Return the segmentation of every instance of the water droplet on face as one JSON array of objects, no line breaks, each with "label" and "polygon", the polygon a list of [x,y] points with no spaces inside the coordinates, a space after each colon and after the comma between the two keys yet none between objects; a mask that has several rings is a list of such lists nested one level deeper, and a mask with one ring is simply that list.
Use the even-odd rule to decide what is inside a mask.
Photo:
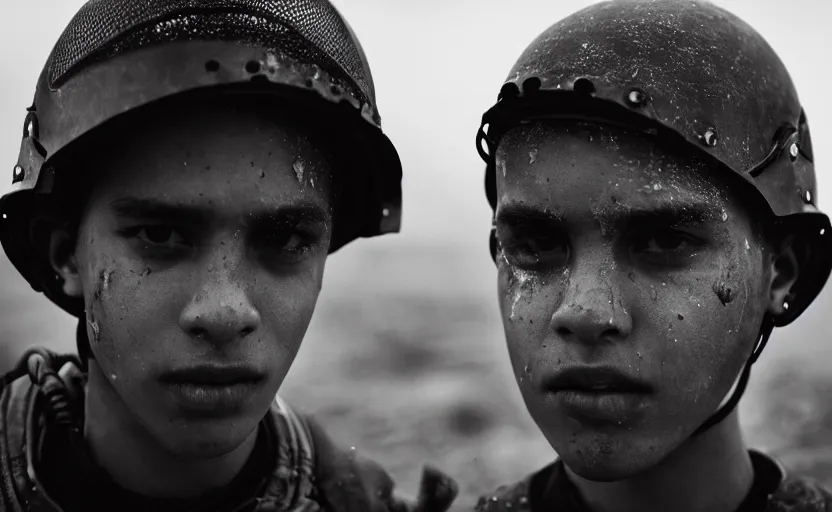
[{"label": "water droplet on face", "polygon": [[727,211],[723,211],[722,214],[722,221],[725,222],[728,220],[728,215]]},{"label": "water droplet on face", "polygon": [[498,168],[502,174],[503,177],[507,176],[506,175],[506,166],[504,161],[500,160],[498,160],[497,165]]},{"label": "water droplet on face", "polygon": [[113,372],[110,376],[111,380],[117,380],[117,375],[114,373]]},{"label": "water droplet on face", "polygon": [[538,154],[538,149],[535,148],[529,152],[529,164],[533,164],[536,162]]},{"label": "water droplet on face", "polygon": [[516,309],[517,305],[524,294],[533,282],[531,274],[524,271],[514,271],[514,279],[516,280],[515,289],[513,296],[511,310],[509,318],[510,321],[516,321]]},{"label": "water droplet on face", "polygon": [[303,183],[304,171],[304,165],[302,160],[298,159],[293,164],[293,168],[296,175],[297,180],[301,183]]}]

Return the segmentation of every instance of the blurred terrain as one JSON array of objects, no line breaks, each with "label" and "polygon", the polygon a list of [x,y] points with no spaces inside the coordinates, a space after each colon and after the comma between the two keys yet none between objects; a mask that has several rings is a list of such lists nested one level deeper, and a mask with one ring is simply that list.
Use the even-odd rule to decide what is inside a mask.
[{"label": "blurred terrain", "polygon": [[[497,308],[493,268],[484,247],[456,248],[429,246],[403,247],[384,239],[338,253],[329,262],[322,295],[306,340],[280,393],[299,409],[319,416],[337,441],[374,458],[386,466],[406,493],[415,494],[423,462],[434,464],[459,479],[462,495],[458,506],[471,505],[476,495],[517,479],[549,462],[555,455],[528,416],[511,375]],[[832,377],[824,365],[830,354],[823,331],[801,323],[776,334],[758,363],[741,407],[748,441],[779,456],[789,467],[812,474],[832,487]],[[73,350],[74,322],[29,289],[5,260],[0,260],[4,291],[0,296],[0,324],[4,328],[0,349],[0,371],[9,367],[27,344],[44,344],[59,351]],[[820,318],[817,306],[806,315]]]}]

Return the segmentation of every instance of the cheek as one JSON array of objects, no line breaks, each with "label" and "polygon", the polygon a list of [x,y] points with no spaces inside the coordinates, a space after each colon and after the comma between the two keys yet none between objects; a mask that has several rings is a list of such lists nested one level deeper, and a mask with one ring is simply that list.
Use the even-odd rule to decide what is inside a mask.
[{"label": "cheek", "polygon": [[293,354],[297,351],[311,321],[322,285],[326,256],[322,256],[309,264],[300,272],[291,276],[269,276],[257,281],[255,297],[267,337],[285,341],[280,344],[283,349]]},{"label": "cheek", "polygon": [[163,334],[171,325],[176,326],[178,310],[175,306],[174,288],[170,285],[173,278],[169,273],[155,275],[148,267],[136,264],[128,259],[98,254],[88,262],[85,274],[85,298],[88,336],[92,350],[100,366],[112,377],[121,374],[125,378],[129,378],[130,366],[142,366],[144,362],[165,351],[165,338]]},{"label": "cheek", "polygon": [[[663,381],[687,394],[705,394],[709,388],[717,390],[718,394],[730,387],[750,353],[762,320],[760,303],[761,283],[755,277],[761,269],[759,262],[744,251],[731,251],[698,271],[694,270],[663,282],[659,286],[651,285],[652,307],[642,313],[655,333],[646,336],[645,352],[659,352]],[[656,338],[658,343],[654,344],[649,340]]]},{"label": "cheek", "polygon": [[505,334],[511,358],[516,372],[523,372],[525,367],[538,351],[546,350],[545,342],[550,333],[552,316],[563,300],[565,283],[569,274],[546,275],[517,269],[508,264],[503,257],[498,262],[498,286],[499,300]]}]

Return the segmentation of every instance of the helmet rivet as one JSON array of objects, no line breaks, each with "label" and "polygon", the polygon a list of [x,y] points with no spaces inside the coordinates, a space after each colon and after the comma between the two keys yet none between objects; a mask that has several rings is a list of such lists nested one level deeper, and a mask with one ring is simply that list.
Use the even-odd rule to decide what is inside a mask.
[{"label": "helmet rivet", "polygon": [[702,137],[702,140],[706,146],[712,147],[716,146],[718,141],[718,137],[715,128],[708,128]]},{"label": "helmet rivet", "polygon": [[784,301],[783,306],[784,309],[786,310],[790,309],[788,308],[790,307],[788,302],[786,301]]},{"label": "helmet rivet", "polygon": [[792,143],[790,146],[789,150],[790,156],[791,154],[792,159],[796,159],[798,156],[799,152],[799,148],[797,144],[798,143]]},{"label": "helmet rivet", "polygon": [[19,178],[21,177],[23,173],[23,169],[20,165],[16,165],[14,168],[14,176],[15,178]]},{"label": "helmet rivet", "polygon": [[804,199],[806,203],[811,203],[812,201],[812,193],[810,190],[806,190],[804,195]]},{"label": "helmet rivet", "polygon": [[820,230],[820,235],[823,236],[827,233],[826,232],[825,228],[824,228]]},{"label": "helmet rivet", "polygon": [[638,89],[632,89],[629,93],[627,97],[628,102],[634,106],[641,106],[647,102],[647,95],[642,91]]}]

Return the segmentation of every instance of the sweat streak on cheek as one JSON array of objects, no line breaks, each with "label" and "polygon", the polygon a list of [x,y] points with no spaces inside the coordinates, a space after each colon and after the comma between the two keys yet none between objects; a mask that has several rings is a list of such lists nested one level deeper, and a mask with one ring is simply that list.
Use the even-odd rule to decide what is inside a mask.
[{"label": "sweat streak on cheek", "polygon": [[86,306],[85,310],[90,344],[98,360],[104,359],[98,363],[105,363],[108,368],[112,368],[111,347],[112,343],[106,331],[108,317],[106,304],[110,299],[112,288],[117,285],[118,276],[113,264],[98,261],[90,267],[88,275],[92,283],[91,290],[86,299]]},{"label": "sweat streak on cheek", "polygon": [[497,256],[497,261],[500,278],[500,303],[503,319],[503,324],[510,355],[516,378],[521,387],[527,382],[530,386],[533,380],[534,359],[539,356],[541,350],[546,351],[547,337],[550,331],[550,320],[553,313],[563,303],[565,286],[569,276],[569,268],[556,272],[544,273],[521,269],[509,263],[504,254],[500,251]]},{"label": "sweat streak on cheek", "polygon": [[[152,273],[150,267],[140,266],[135,268],[124,260],[101,258],[91,264],[88,275],[93,286],[86,300],[86,318],[88,325],[89,341],[99,365],[112,382],[119,378],[119,371],[128,361],[122,361],[122,354],[135,337],[131,327],[146,325],[142,319],[141,302],[141,290]],[[164,290],[158,290],[150,294],[155,302],[163,300]]]}]

